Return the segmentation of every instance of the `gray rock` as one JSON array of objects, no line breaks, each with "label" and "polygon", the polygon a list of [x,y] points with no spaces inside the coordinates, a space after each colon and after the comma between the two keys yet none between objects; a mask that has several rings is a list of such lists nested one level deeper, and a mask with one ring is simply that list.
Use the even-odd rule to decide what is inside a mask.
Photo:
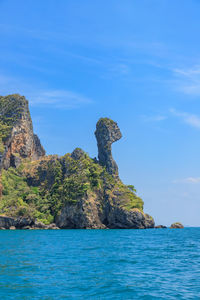
[{"label": "gray rock", "polygon": [[56,225],[61,228],[68,229],[103,229],[107,227],[102,223],[100,218],[99,215],[99,206],[98,199],[96,198],[92,195],[87,195],[87,196],[81,199],[75,204],[68,202],[65,206],[61,211],[60,215],[57,216],[56,221]]},{"label": "gray rock", "polygon": [[67,203],[56,220],[56,225],[61,228],[76,229],[82,229],[86,228],[97,229],[103,229],[107,228],[114,229],[135,229],[154,228],[155,223],[152,217],[144,213],[138,209],[133,209],[129,211],[125,209],[121,208],[113,204],[111,199],[104,200],[106,199],[101,195],[87,194],[87,196],[81,199],[75,204],[71,203]]},{"label": "gray rock", "polygon": [[30,227],[34,225],[34,220],[30,218],[26,218],[20,217],[15,219],[14,220],[14,226],[18,229],[22,229],[22,228],[24,229],[26,227]]},{"label": "gray rock", "polygon": [[15,219],[10,217],[0,216],[0,227],[5,229],[9,229],[11,226],[15,226]]},{"label": "gray rock", "polygon": [[86,155],[84,151],[80,148],[76,148],[71,154],[71,156],[74,160],[78,160],[85,156]]},{"label": "gray rock", "polygon": [[122,136],[122,135],[118,126],[117,123],[112,120],[108,118],[102,118],[97,122],[96,127],[95,136],[96,136],[98,148],[98,155],[99,163],[104,166],[105,166],[107,170],[110,174],[114,176],[118,176],[118,169],[117,165],[112,156],[112,152],[111,147],[112,143],[113,143],[119,140]]},{"label": "gray rock", "polygon": [[35,229],[46,229],[47,227],[48,226],[43,223],[39,221],[35,221],[33,226],[34,226]]}]

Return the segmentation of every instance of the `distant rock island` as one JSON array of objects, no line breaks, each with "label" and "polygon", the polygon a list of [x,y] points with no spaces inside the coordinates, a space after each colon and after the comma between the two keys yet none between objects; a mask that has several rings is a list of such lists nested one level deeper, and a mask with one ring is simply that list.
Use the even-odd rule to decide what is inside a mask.
[{"label": "distant rock island", "polygon": [[98,229],[117,228],[125,229],[154,228],[155,224],[151,216],[143,212],[143,200],[136,195],[135,186],[123,184],[119,177],[117,165],[112,156],[111,145],[123,136],[116,122],[108,118],[102,118],[97,122],[95,134],[98,147],[98,158],[91,159],[82,149],[76,148],[73,152],[60,157],[56,155],[46,156],[38,136],[33,133],[33,128],[27,100],[22,96],[16,94],[5,96],[0,96],[0,220],[0,229],[14,229],[18,228],[29,229],[55,229],[59,228],[68,229]]}]

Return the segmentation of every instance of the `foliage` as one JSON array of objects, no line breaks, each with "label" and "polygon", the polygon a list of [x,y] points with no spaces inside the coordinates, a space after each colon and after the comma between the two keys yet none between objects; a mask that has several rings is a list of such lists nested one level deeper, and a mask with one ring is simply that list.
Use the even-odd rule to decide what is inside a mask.
[{"label": "foliage", "polygon": [[136,192],[136,190],[134,186],[135,185],[127,185],[128,189],[134,193]]},{"label": "foliage", "polygon": [[24,97],[19,96],[18,94],[13,94],[15,95],[11,95],[4,97],[0,96],[0,153],[4,152],[4,143],[10,135],[13,126],[21,116],[24,108],[27,104],[27,103]]},{"label": "foliage", "polygon": [[38,219],[47,223],[52,222],[53,218],[51,215],[46,202],[40,195],[39,187],[34,187],[28,186],[27,182],[25,177],[21,176],[18,170],[11,168],[10,167],[8,171],[4,170],[3,169],[1,178],[3,187],[3,194],[0,200],[0,213],[10,216],[18,216],[38,218]]},{"label": "foliage", "polygon": [[134,186],[125,186],[120,180],[115,178],[107,172],[105,168],[99,165],[97,161],[92,159],[84,152],[78,159],[74,159],[72,155],[67,154],[61,158],[54,156],[49,156],[35,162],[25,161],[20,165],[18,169],[9,168],[7,171],[3,170],[2,175],[3,195],[0,201],[0,213],[12,216],[30,216],[39,220],[47,224],[53,221],[66,203],[74,204],[82,198],[86,197],[88,193],[92,192],[96,193],[100,192],[109,194],[118,201],[120,206],[128,210],[134,208],[143,209],[143,202],[135,193]]}]

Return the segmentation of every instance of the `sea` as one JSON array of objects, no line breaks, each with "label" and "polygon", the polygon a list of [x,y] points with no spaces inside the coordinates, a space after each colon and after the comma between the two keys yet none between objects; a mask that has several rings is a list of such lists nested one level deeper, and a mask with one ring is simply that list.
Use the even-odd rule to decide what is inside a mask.
[{"label": "sea", "polygon": [[55,299],[163,299],[200,299],[200,228],[186,228],[182,229],[157,229],[135,230],[0,230],[0,299],[44,299],[48,300]]}]

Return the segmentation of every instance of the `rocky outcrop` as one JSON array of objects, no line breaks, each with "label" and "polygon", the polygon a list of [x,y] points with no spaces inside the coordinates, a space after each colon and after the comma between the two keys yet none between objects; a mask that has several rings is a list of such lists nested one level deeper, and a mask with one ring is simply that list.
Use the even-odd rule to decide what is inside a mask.
[{"label": "rocky outcrop", "polygon": [[6,229],[10,229],[12,227],[17,229],[21,229],[28,226],[32,226],[34,223],[34,221],[32,219],[28,218],[14,218],[2,216],[0,216],[0,227]]},{"label": "rocky outcrop", "polygon": [[28,106],[28,102],[23,96],[17,95],[11,95],[4,97],[0,96],[0,130],[1,134],[0,141],[0,168],[4,168],[7,169],[11,166],[16,168],[20,164],[22,159],[27,158],[32,160],[36,160],[45,155],[45,152],[42,146],[38,137],[33,133],[33,129],[32,122]]},{"label": "rocky outcrop", "polygon": [[76,161],[81,159],[81,158],[85,156],[85,153],[81,148],[77,148],[71,153],[71,157],[75,160],[76,160]]},{"label": "rocky outcrop", "polygon": [[107,227],[111,229],[141,229],[154,228],[154,223],[155,225],[153,218],[147,214],[145,214],[141,211],[137,209],[132,209],[128,211],[124,209],[115,207],[112,207],[112,209],[108,215],[107,218],[107,223],[108,221]]},{"label": "rocky outcrop", "polygon": [[[119,178],[117,165],[112,156],[112,144],[123,137],[116,122],[107,118],[102,118],[97,122],[95,134],[98,146],[98,160],[90,158],[82,149],[76,148],[73,152],[60,157],[56,155],[45,156],[45,152],[38,137],[34,133],[27,100],[21,95],[11,95],[0,98],[0,195],[1,207],[0,228],[9,229],[35,229],[82,228],[105,229],[110,228],[139,229],[155,227],[153,218],[143,212],[143,200],[136,195],[136,191],[132,185],[126,186]],[[8,212],[10,217],[4,217]]]},{"label": "rocky outcrop", "polygon": [[60,229],[55,225],[57,224],[53,223],[48,225],[43,224],[42,222],[38,222],[30,218],[24,218],[20,217],[16,218],[1,216],[0,217],[0,229],[8,229],[12,230],[17,229]]},{"label": "rocky outcrop", "polygon": [[102,118],[97,122],[95,134],[97,140],[98,150],[98,155],[99,163],[103,166],[105,166],[108,173],[114,176],[118,176],[118,169],[117,165],[112,156],[112,152],[111,147],[112,143],[113,143],[119,140],[122,136],[121,132],[116,122],[108,118]]},{"label": "rocky outcrop", "polygon": [[164,225],[157,225],[153,228],[158,229],[166,229],[168,227]]},{"label": "rocky outcrop", "polygon": [[61,210],[61,214],[57,217],[56,222],[57,226],[61,228],[69,229],[77,229],[75,228],[84,229],[125,229],[137,229],[154,228],[155,223],[152,217],[136,208],[128,210],[123,208],[118,205],[113,204],[113,198],[107,198],[106,202],[104,197],[98,194],[87,194],[87,196],[79,200],[76,204],[70,203],[66,204],[64,208]]},{"label": "rocky outcrop", "polygon": [[101,204],[101,199],[98,199],[96,195],[90,195],[87,195],[81,199],[75,204],[71,202],[67,203],[61,211],[60,215],[57,216],[56,221],[56,225],[61,228],[70,229],[104,229],[106,228],[105,224],[102,223],[101,216],[102,205]]},{"label": "rocky outcrop", "polygon": [[180,222],[176,222],[176,223],[171,224],[170,228],[173,229],[183,229],[184,227]]},{"label": "rocky outcrop", "polygon": [[1,216],[0,217],[0,228],[8,229],[12,226],[15,226],[15,222],[14,218],[7,217]]}]

